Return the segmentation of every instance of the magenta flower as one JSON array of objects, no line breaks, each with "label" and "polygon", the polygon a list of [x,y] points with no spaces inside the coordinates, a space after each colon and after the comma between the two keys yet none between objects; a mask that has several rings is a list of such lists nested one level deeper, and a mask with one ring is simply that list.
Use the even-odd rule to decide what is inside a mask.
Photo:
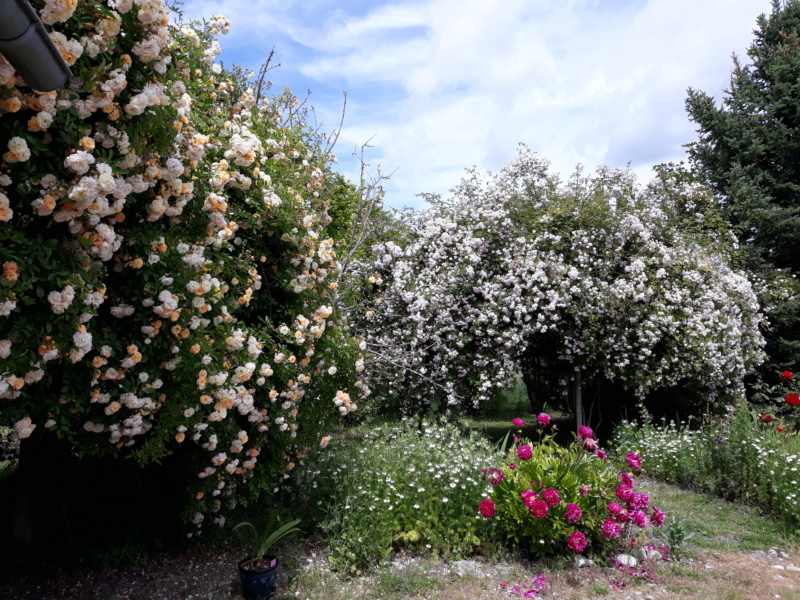
[{"label": "magenta flower", "polygon": [[515,418],[514,420],[513,418],[512,424],[518,427],[520,427],[524,426],[524,422],[523,420],[519,418]]},{"label": "magenta flower", "polygon": [[627,507],[631,510],[647,510],[649,507],[649,501],[650,503],[649,495],[645,493],[633,493],[627,502]]},{"label": "magenta flower", "polygon": [[578,428],[578,434],[580,437],[587,438],[592,438],[593,436],[593,432],[591,428],[587,426],[582,426]]},{"label": "magenta flower", "polygon": [[618,523],[626,523],[630,521],[631,515],[627,509],[622,509],[621,512],[613,517]]},{"label": "magenta flower", "polygon": [[530,511],[533,516],[538,518],[542,518],[546,516],[548,512],[549,508],[546,502],[541,500],[534,500],[531,504]]},{"label": "magenta flower", "polygon": [[510,469],[513,470],[517,467],[516,466],[514,463],[510,463],[509,466]]},{"label": "magenta flower", "polygon": [[524,461],[532,459],[532,451],[531,447],[526,445],[522,445],[517,449],[517,453],[519,458]]},{"label": "magenta flower", "polygon": [[646,528],[649,524],[649,518],[644,512],[640,510],[635,510],[631,516],[633,521],[636,526],[640,528]]},{"label": "magenta flower", "polygon": [[621,484],[616,488],[615,493],[618,499],[622,501],[627,502],[630,498],[633,493],[633,489],[629,486],[624,484]]},{"label": "magenta flower", "polygon": [[538,424],[544,427],[545,426],[549,425],[551,420],[550,416],[544,413],[540,413],[537,418],[537,420]]},{"label": "magenta flower", "polygon": [[609,539],[613,539],[618,538],[621,532],[621,525],[617,523],[612,519],[608,517],[604,522],[601,529],[601,534],[605,537]]},{"label": "magenta flower", "polygon": [[665,520],[665,513],[653,505],[653,512],[651,520],[654,525],[658,527],[662,526]]},{"label": "magenta flower", "polygon": [[614,501],[613,501],[608,504],[608,509],[610,514],[614,515],[618,515],[622,511],[622,507],[621,506],[618,502]]},{"label": "magenta flower", "polygon": [[590,438],[584,441],[584,449],[588,451],[594,451],[598,449],[596,442],[592,439]]},{"label": "magenta flower", "polygon": [[568,522],[575,523],[581,519],[582,515],[582,511],[580,507],[573,503],[567,503],[566,508],[565,517]]},{"label": "magenta flower", "polygon": [[636,452],[632,452],[628,454],[627,453],[626,457],[628,464],[635,470],[641,469],[642,460],[640,456]]},{"label": "magenta flower", "polygon": [[622,483],[632,488],[634,486],[632,473],[620,473],[618,476]]},{"label": "magenta flower", "polygon": [[497,486],[501,481],[505,479],[503,472],[501,470],[494,468],[489,468],[484,470],[484,478],[488,479],[493,486]]},{"label": "magenta flower", "polygon": [[580,489],[583,496],[587,496],[591,490],[591,487],[587,485],[583,484],[582,484]]},{"label": "magenta flower", "polygon": [[530,498],[536,499],[538,496],[533,490],[529,489],[522,492],[521,492],[520,496],[523,501],[524,502],[528,500]]},{"label": "magenta flower", "polygon": [[544,501],[551,507],[556,505],[561,501],[560,494],[555,489],[549,488],[544,491],[543,494]]},{"label": "magenta flower", "polygon": [[576,531],[570,535],[567,543],[568,547],[576,552],[582,552],[585,548],[587,544],[586,538],[582,532]]},{"label": "magenta flower", "polygon": [[602,459],[602,460],[607,462],[609,460],[607,454],[603,451],[599,449],[595,450],[594,455]]},{"label": "magenta flower", "polygon": [[496,508],[494,502],[489,499],[484,499],[479,505],[479,509],[482,515],[487,518],[490,518],[494,516],[496,512]]}]

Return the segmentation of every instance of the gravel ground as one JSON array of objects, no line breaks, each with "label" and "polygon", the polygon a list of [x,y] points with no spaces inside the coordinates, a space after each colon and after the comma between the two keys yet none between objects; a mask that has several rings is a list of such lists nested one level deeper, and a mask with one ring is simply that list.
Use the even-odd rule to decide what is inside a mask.
[{"label": "gravel ground", "polygon": [[243,557],[242,548],[230,549],[217,547],[212,549],[195,548],[186,550],[164,552],[157,555],[144,567],[133,566],[91,571],[84,574],[67,574],[42,578],[33,576],[29,573],[6,575],[6,581],[0,582],[0,597],[4,600],[106,600],[226,600],[240,597],[237,564]]}]

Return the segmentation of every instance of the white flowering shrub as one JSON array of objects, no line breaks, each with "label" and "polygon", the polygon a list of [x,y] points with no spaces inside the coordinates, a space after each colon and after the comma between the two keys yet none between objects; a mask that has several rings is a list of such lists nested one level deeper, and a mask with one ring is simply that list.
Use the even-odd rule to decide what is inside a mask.
[{"label": "white flowering shrub", "polygon": [[434,209],[417,219],[414,239],[403,247],[390,241],[375,248],[378,257],[368,274],[375,287],[373,303],[362,312],[359,322],[381,369],[383,390],[405,400],[411,409],[429,404],[436,396],[450,405],[467,401],[476,404],[489,398],[493,388],[508,385],[519,363],[528,355],[553,357],[565,382],[581,371],[584,380],[618,380],[641,396],[654,388],[679,384],[695,386],[709,396],[740,391],[742,377],[763,358],[759,306],[746,275],[732,268],[732,244],[727,232],[709,228],[700,210],[710,195],[704,189],[665,175],[641,189],[629,171],[601,168],[593,178],[578,173],[564,184],[547,171],[547,163],[523,148],[515,160],[485,182],[472,172],[446,201],[434,198]]},{"label": "white flowering shrub", "polygon": [[235,502],[244,490],[255,495],[287,477],[308,446],[318,444],[325,427],[353,411],[370,390],[349,378],[360,355],[337,321],[333,277],[338,268],[331,240],[323,232],[328,223],[326,181],[332,156],[324,150],[294,96],[259,97],[244,74],[224,70],[215,60],[220,51],[217,35],[228,31],[229,21],[218,14],[203,27],[175,26],[162,0],[109,0],[105,2],[46,1],[33,2],[74,75],[61,90],[44,93],[28,88],[10,64],[0,58],[0,191],[0,423],[13,427],[19,439],[44,432],[75,444],[81,453],[132,455],[144,464],[176,451],[190,454],[194,471],[189,511],[198,527],[208,512]]},{"label": "white flowering shrub", "polygon": [[325,511],[327,517],[321,526],[330,537],[331,563],[341,572],[348,575],[357,574],[388,557],[394,549],[448,557],[471,555],[482,545],[497,539],[492,533],[495,525],[476,518],[475,507],[488,486],[483,474],[498,458],[487,440],[474,432],[464,435],[455,425],[405,421],[398,425],[377,427],[357,433],[357,440],[339,440],[316,462],[319,477],[306,489]]}]

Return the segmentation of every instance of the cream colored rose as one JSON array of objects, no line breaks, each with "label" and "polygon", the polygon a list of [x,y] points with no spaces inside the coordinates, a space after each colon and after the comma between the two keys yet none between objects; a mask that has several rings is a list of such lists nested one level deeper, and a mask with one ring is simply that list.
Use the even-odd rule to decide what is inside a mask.
[{"label": "cream colored rose", "polygon": [[13,137],[8,143],[8,147],[9,151],[3,154],[3,159],[8,163],[26,162],[30,158],[31,154],[26,141],[20,137]]}]

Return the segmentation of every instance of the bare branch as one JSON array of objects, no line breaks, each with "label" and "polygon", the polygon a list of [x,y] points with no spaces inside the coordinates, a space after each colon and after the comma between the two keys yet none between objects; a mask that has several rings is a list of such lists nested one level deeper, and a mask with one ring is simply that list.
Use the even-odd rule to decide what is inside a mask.
[{"label": "bare branch", "polygon": [[281,63],[274,65],[270,65],[275,53],[275,47],[273,47],[270,52],[265,62],[260,67],[258,78],[256,81],[256,103],[261,99],[262,89],[265,92],[271,88],[272,82],[267,80],[265,85],[266,76],[272,69],[280,67]]},{"label": "bare branch", "polygon": [[383,191],[382,182],[389,180],[396,170],[385,176],[381,171],[381,164],[377,166],[375,175],[371,174],[368,169],[370,165],[365,160],[365,149],[374,147],[369,143],[376,137],[372,136],[358,148],[354,149],[353,156],[359,160],[360,166],[360,177],[358,192],[360,197],[355,220],[355,231],[345,249],[344,257],[340,262],[340,270],[338,276],[339,282],[346,273],[353,257],[364,242],[374,231],[377,225],[376,221],[373,217],[374,210],[382,205],[382,197]]},{"label": "bare branch", "polygon": [[335,146],[337,142],[342,129],[346,111],[347,99],[347,94],[346,90],[343,94],[343,101],[342,112],[339,125],[331,134],[329,142],[325,150],[325,154],[329,155]]}]

